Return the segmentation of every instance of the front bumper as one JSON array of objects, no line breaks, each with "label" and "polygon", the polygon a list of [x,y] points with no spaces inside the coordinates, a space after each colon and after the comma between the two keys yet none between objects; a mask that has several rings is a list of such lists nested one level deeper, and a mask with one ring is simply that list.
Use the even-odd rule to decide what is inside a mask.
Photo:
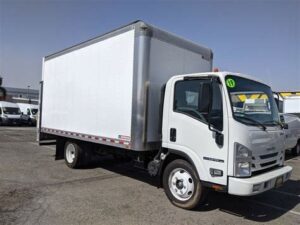
[{"label": "front bumper", "polygon": [[258,194],[266,191],[275,187],[277,187],[288,180],[291,175],[292,167],[288,166],[284,166],[268,172],[255,176],[248,178],[243,178],[229,177],[228,188],[228,193],[233,195],[244,196],[249,196]]},{"label": "front bumper", "polygon": [[2,124],[5,125],[17,125],[21,124],[21,119],[7,118],[2,118]]}]

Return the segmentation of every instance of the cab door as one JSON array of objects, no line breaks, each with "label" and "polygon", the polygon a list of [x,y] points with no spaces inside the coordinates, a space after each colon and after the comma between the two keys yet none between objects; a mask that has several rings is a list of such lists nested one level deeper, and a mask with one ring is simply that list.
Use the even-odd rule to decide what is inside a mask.
[{"label": "cab door", "polygon": [[223,118],[227,118],[227,113],[224,95],[224,91],[221,84],[217,79],[209,78],[194,78],[188,79],[178,79],[173,81],[171,85],[168,106],[169,104],[168,123],[164,126],[165,134],[164,143],[171,149],[180,151],[186,154],[193,162],[198,172],[200,179],[209,182],[225,185],[227,184],[227,172],[228,122]]}]

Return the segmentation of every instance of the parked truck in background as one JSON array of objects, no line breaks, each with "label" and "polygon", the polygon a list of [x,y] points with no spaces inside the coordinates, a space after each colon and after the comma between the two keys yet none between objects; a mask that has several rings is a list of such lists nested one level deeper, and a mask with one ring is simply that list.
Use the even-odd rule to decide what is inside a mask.
[{"label": "parked truck in background", "polygon": [[283,112],[286,113],[297,115],[300,119],[300,96],[293,96],[289,97],[285,97],[283,100]]},{"label": "parked truck in background", "polygon": [[295,156],[296,156],[300,155],[300,118],[293,114],[289,114],[283,113],[281,115],[280,113],[281,122],[286,124],[287,126],[287,128],[285,130],[285,137],[286,135],[285,142],[285,149],[291,151],[291,153]]},{"label": "parked truck in background", "polygon": [[0,125],[20,125],[21,123],[21,113],[20,109],[16,103],[13,103],[4,101],[0,101]]},{"label": "parked truck in background", "polygon": [[17,103],[20,109],[22,114],[21,117],[23,124],[29,125],[32,126],[36,126],[38,113],[38,105],[36,105],[25,103]]},{"label": "parked truck in background", "polygon": [[[292,168],[284,165],[284,134],[271,88],[267,85],[245,75],[228,72],[212,72],[212,50],[190,42],[141,21],[137,21],[114,31],[51,55],[44,58],[41,86],[38,131],[38,140],[56,139],[56,158],[64,158],[67,165],[71,168],[77,168],[87,164],[93,155],[102,152],[109,152],[113,154],[124,154],[130,157],[139,165],[147,169],[150,175],[158,177],[168,198],[174,205],[191,210],[204,200],[208,188],[241,196],[255,195],[281,185],[290,178]],[[253,103],[241,100],[239,96],[260,93],[266,96],[264,102],[254,102],[261,110],[252,110]]]},{"label": "parked truck in background", "polygon": [[300,119],[300,91],[296,91],[294,92],[277,92],[273,93],[275,94],[274,96],[276,100],[279,110],[280,113],[284,113],[293,114],[299,117]]}]

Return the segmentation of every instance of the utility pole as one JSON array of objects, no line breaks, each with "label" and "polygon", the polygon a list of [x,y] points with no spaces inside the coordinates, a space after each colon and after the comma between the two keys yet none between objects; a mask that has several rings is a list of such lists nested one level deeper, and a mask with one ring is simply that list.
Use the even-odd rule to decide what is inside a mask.
[{"label": "utility pole", "polygon": [[3,80],[3,79],[4,78],[0,77],[0,100],[5,100],[6,98],[6,91],[2,86],[1,88]]},{"label": "utility pole", "polygon": [[30,85],[28,85],[27,88],[27,95],[29,101],[29,93]]}]

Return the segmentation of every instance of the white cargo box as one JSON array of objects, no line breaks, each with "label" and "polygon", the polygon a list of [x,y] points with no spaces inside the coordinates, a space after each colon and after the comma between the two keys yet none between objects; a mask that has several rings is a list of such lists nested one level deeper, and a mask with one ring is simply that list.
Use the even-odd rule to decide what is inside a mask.
[{"label": "white cargo box", "polygon": [[50,134],[78,139],[140,151],[155,149],[159,146],[161,133],[160,124],[160,112],[159,107],[161,99],[161,89],[168,79],[175,75],[211,71],[212,67],[212,50],[185,40],[140,21],[131,24],[80,44],[48,56],[44,58],[41,92],[40,117],[39,125],[41,134]]},{"label": "white cargo box", "polygon": [[300,96],[291,96],[293,97],[288,97],[284,98],[283,105],[283,109],[284,113],[298,113],[299,115],[300,111]]}]

